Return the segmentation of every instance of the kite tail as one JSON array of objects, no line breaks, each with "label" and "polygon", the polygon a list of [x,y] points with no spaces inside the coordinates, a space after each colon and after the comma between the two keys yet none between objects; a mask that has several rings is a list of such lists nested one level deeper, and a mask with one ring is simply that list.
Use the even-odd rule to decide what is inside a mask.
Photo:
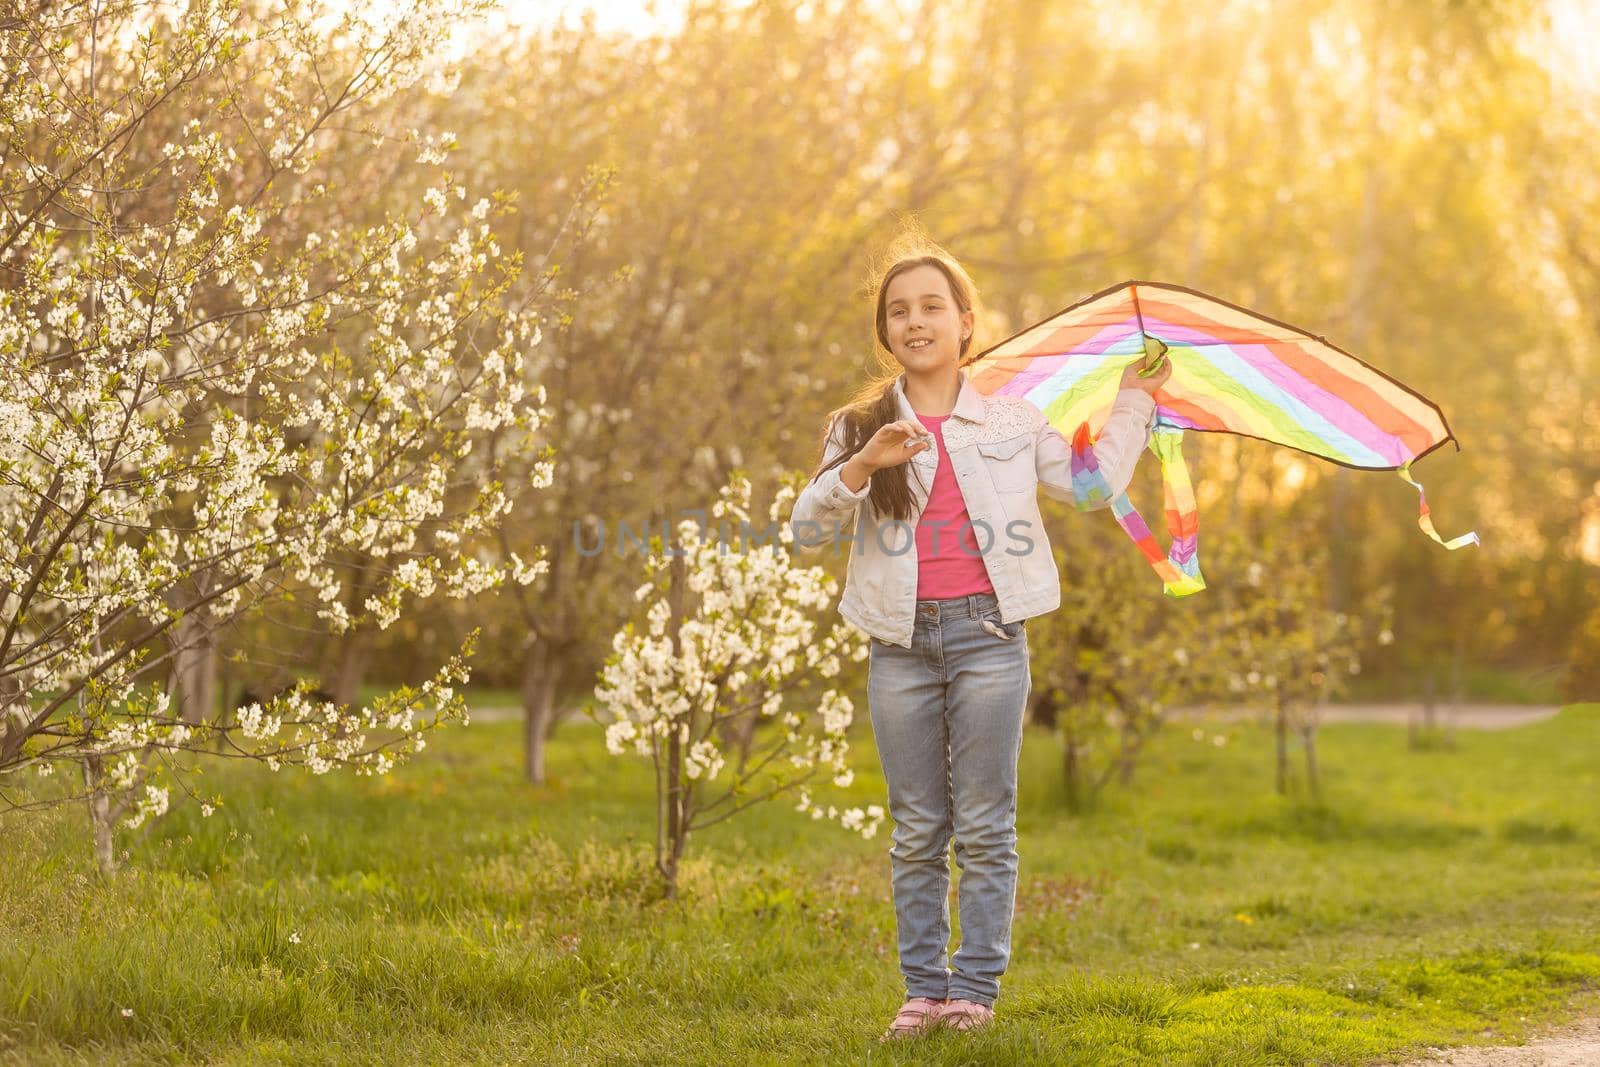
[{"label": "kite tail", "polygon": [[1474,530],[1446,541],[1437,533],[1431,518],[1430,510],[1426,502],[1423,486],[1410,476],[1410,460],[1397,468],[1401,478],[1417,489],[1419,496],[1419,526],[1429,537],[1449,550],[1454,550],[1470,544],[1475,545],[1481,544],[1479,537]]},{"label": "kite tail", "polygon": [[1149,448],[1159,459],[1162,471],[1167,528],[1172,538],[1168,553],[1168,561],[1179,573],[1173,578],[1164,577],[1166,594],[1175,597],[1182,597],[1202,590],[1207,586],[1200,572],[1197,552],[1198,530],[1198,512],[1192,484],[1182,452],[1182,429],[1159,425],[1154,428]]},{"label": "kite tail", "polygon": [[1076,506],[1082,511],[1102,506],[1108,499],[1115,518],[1162,580],[1165,594],[1180,598],[1207,588],[1199,569],[1197,550],[1198,517],[1192,486],[1181,450],[1181,429],[1157,425],[1149,446],[1161,462],[1164,486],[1166,526],[1172,543],[1165,554],[1126,493],[1113,494],[1094,456],[1087,423],[1076,429],[1072,444],[1072,483]]},{"label": "kite tail", "polygon": [[1093,451],[1088,424],[1084,423],[1077,428],[1072,441],[1071,452],[1072,488],[1078,510],[1085,511],[1100,507],[1113,496],[1108,483],[1098,469],[1098,463]]}]

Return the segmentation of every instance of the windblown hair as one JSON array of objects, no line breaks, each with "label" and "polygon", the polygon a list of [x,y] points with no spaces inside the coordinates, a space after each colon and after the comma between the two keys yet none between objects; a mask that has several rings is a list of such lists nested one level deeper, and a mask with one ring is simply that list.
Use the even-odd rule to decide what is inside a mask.
[{"label": "windblown hair", "polygon": [[[891,244],[888,257],[893,261],[871,285],[875,300],[875,353],[880,369],[845,405],[829,414],[822,437],[823,455],[837,424],[842,421],[843,451],[831,462],[820,464],[810,479],[814,481],[826,470],[844,464],[865,446],[880,428],[899,419],[895,388],[901,369],[890,351],[887,328],[886,293],[891,281],[900,274],[920,266],[934,266],[946,276],[954,300],[961,313],[974,311],[974,330],[960,345],[961,366],[970,362],[980,318],[977,288],[961,265],[916,229]],[[878,514],[904,521],[910,519],[915,502],[908,481],[909,463],[874,472],[868,499]]]}]

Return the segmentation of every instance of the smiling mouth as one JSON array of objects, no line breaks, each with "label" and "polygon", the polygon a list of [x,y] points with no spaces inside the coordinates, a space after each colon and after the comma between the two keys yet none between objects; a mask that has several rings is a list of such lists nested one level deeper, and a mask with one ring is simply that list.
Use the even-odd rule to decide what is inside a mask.
[{"label": "smiling mouth", "polygon": [[908,342],[906,347],[909,349],[918,350],[931,346],[931,339],[924,339],[915,340]]}]

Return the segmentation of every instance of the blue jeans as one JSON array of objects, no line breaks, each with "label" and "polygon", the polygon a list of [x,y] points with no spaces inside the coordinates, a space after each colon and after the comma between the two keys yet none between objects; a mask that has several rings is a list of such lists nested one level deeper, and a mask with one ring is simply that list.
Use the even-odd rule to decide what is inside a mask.
[{"label": "blue jeans", "polygon": [[[911,649],[871,639],[868,691],[871,722],[888,789],[889,812],[895,823],[890,857],[900,965],[909,997],[958,998],[993,1006],[1008,961],[1018,868],[1016,845],[1017,772],[1024,712],[1031,684],[1025,621],[1000,624],[997,598],[989,593],[951,599],[917,601]],[[953,836],[960,875],[958,891],[962,941],[948,968],[950,845]]]}]

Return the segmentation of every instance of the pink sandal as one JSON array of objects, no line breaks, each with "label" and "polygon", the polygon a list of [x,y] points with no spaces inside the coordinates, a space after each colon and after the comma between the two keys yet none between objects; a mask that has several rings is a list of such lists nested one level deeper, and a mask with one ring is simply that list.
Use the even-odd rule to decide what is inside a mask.
[{"label": "pink sandal", "polygon": [[965,999],[952,999],[945,1002],[939,1011],[936,1021],[938,1025],[961,1031],[979,1028],[988,1025],[994,1019],[994,1012],[991,1007]]},{"label": "pink sandal", "polygon": [[932,1028],[939,1019],[940,1011],[947,1002],[929,997],[914,997],[908,999],[901,1007],[888,1029],[879,1040],[886,1041],[919,1034]]}]

